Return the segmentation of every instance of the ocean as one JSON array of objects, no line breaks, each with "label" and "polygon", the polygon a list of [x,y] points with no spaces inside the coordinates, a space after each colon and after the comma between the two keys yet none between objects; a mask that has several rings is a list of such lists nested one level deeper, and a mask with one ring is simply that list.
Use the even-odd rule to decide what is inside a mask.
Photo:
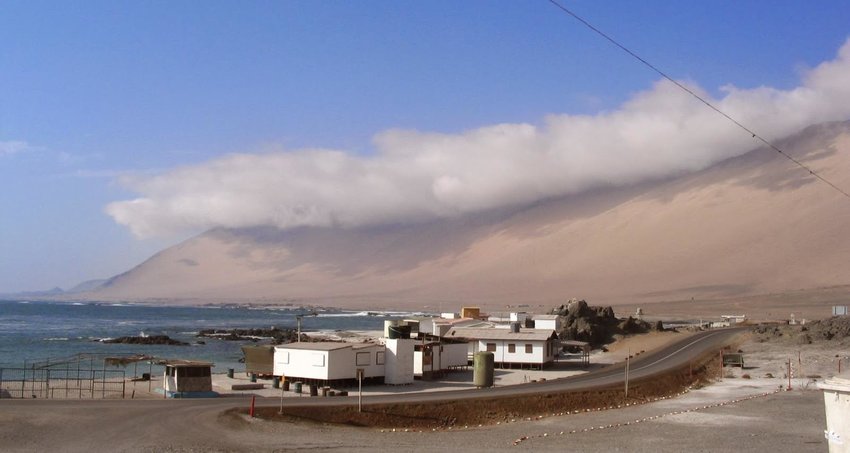
[{"label": "ocean", "polygon": [[[79,354],[113,355],[146,354],[161,358],[209,361],[215,363],[214,372],[225,372],[228,368],[245,369],[239,361],[242,356],[240,346],[253,343],[195,337],[201,329],[254,328],[296,328],[296,315],[311,314],[307,309],[286,307],[274,308],[254,308],[230,306],[208,306],[176,307],[153,305],[88,302],[0,301],[0,368],[18,368],[34,362],[53,361]],[[320,310],[316,316],[304,316],[302,324],[302,332],[345,330],[382,330],[384,320],[397,319],[412,314],[399,312],[365,312]],[[108,344],[98,341],[105,338],[140,335],[166,335],[191,344],[188,346]],[[203,340],[206,344],[197,344],[197,340]]]}]

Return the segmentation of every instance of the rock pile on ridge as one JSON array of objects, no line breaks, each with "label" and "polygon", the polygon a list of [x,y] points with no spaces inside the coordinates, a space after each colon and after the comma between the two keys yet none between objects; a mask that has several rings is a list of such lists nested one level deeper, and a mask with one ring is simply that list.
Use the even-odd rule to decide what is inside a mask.
[{"label": "rock pile on ridge", "polygon": [[653,325],[645,321],[631,317],[619,320],[615,315],[612,307],[590,307],[585,300],[571,299],[568,303],[553,309],[551,313],[560,316],[561,329],[558,333],[559,338],[567,340],[575,340],[588,342],[594,347],[599,347],[614,341],[616,335],[624,335],[644,333],[654,330],[664,330],[660,321]]},{"label": "rock pile on ridge", "polygon": [[772,341],[782,341],[797,344],[808,344],[824,342],[837,342],[843,344],[850,343],[850,316],[835,316],[821,320],[809,322],[805,324],[790,325],[786,324],[778,325],[758,325],[753,328],[753,332],[758,342]]}]

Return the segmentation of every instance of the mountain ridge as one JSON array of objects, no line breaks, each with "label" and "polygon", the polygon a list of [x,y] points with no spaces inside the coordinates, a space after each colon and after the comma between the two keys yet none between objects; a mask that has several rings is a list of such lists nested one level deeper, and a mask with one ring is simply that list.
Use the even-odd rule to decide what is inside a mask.
[{"label": "mountain ridge", "polygon": [[[344,307],[429,308],[466,304],[498,306],[531,303],[553,304],[575,295],[603,303],[649,302],[672,298],[744,296],[757,293],[850,284],[840,267],[850,256],[850,243],[842,236],[850,216],[849,200],[764,146],[723,161],[704,170],[625,187],[607,188],[521,207],[414,224],[343,229],[306,227],[283,232],[271,227],[212,230],[164,250],[125,273],[116,276],[83,296],[98,299],[147,300],[253,300],[313,303]],[[850,121],[814,125],[778,143],[787,152],[843,188],[850,184]]]}]

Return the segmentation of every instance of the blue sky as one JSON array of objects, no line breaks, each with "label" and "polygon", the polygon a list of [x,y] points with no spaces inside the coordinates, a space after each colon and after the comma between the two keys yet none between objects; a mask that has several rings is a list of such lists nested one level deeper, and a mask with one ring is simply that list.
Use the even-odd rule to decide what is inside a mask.
[{"label": "blue sky", "polygon": [[[183,223],[173,228],[152,228],[139,212],[107,211],[109,204],[144,198],[154,207],[173,201],[161,192],[186,193],[175,179],[206,175],[209,163],[241,165],[223,159],[235,152],[261,156],[311,148],[333,149],[358,158],[436,146],[420,133],[459,135],[495,124],[543,125],[551,115],[594,116],[618,111],[632,98],[653,88],[659,77],[544,1],[258,2],[52,2],[0,1],[0,292],[68,287],[87,279],[108,277],[124,271],[164,247],[214,225],[235,226],[216,218]],[[566,1],[562,3],[675,77],[699,87],[718,100],[725,96],[720,87],[794,89],[808,69],[833,59],[850,34],[850,4],[843,1],[682,2],[678,1],[614,2]],[[412,218],[493,207],[470,195],[446,206],[425,202],[406,211]],[[453,194],[458,178],[443,175],[431,186],[438,197]],[[368,224],[356,213],[332,213],[332,218],[353,224]],[[390,204],[365,217],[383,219],[399,207]],[[304,154],[298,164],[283,162],[281,168],[305,168],[315,155]],[[385,130],[417,131],[403,136],[383,137]],[[580,190],[584,186],[540,192],[547,195]],[[174,224],[182,212],[156,222]],[[263,191],[287,190],[270,182]],[[711,162],[704,159],[684,169],[694,169]],[[290,199],[268,203],[299,203]]]}]

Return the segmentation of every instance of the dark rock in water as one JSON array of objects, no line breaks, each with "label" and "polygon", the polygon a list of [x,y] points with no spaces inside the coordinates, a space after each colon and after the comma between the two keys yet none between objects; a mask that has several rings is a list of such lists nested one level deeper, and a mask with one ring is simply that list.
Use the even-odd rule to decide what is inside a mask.
[{"label": "dark rock in water", "polygon": [[[280,344],[293,342],[297,341],[297,331],[294,329],[273,327],[269,328],[252,328],[244,329],[240,328],[230,329],[205,329],[200,331],[196,337],[207,337],[230,341],[246,341],[257,342],[260,340],[270,340],[274,344]],[[302,341],[306,341],[306,335],[302,335]]]},{"label": "dark rock in water", "polygon": [[102,340],[103,343],[116,344],[132,344],[155,345],[163,345],[186,346],[190,345],[188,343],[172,339],[168,336],[164,335],[152,335],[150,336],[127,336],[111,339]]}]

